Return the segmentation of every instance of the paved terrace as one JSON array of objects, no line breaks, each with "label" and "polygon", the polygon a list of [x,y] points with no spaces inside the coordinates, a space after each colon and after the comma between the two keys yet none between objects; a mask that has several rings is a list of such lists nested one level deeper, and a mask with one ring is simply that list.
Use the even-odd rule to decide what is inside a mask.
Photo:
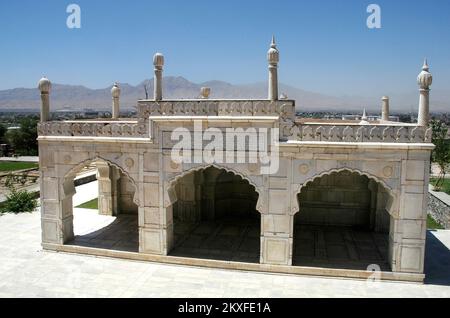
[{"label": "paved terrace", "polygon": [[[189,267],[78,255],[43,252],[40,243],[40,213],[14,215],[10,214],[0,216],[0,232],[2,236],[0,243],[0,297],[186,297],[190,298],[201,297],[356,297],[450,297],[450,231],[428,232],[426,264],[427,281],[425,285],[405,283],[387,282],[370,283],[365,281],[310,277]],[[95,196],[93,183],[77,187],[78,192],[74,200],[76,205]],[[76,209],[76,217],[82,222],[83,216],[89,211]],[[89,230],[82,228],[78,227],[78,231]]]}]

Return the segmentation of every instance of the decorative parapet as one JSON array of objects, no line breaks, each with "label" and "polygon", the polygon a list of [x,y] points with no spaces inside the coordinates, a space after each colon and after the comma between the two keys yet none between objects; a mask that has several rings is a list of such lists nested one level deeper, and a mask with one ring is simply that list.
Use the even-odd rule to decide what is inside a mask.
[{"label": "decorative parapet", "polygon": [[343,125],[335,126],[315,124],[309,125],[295,125],[290,127],[288,132],[285,126],[284,136],[287,140],[294,141],[310,141],[333,142],[375,142],[398,143],[431,143],[432,137],[432,132],[431,128],[412,126],[406,126],[358,125]]},{"label": "decorative parapet", "polygon": [[100,137],[145,138],[149,138],[148,128],[147,124],[135,121],[117,121],[113,122],[103,121],[63,121],[59,122],[46,122],[38,124],[38,136],[57,136],[74,137],[79,136]]},{"label": "decorative parapet", "polygon": [[159,101],[143,100],[138,102],[138,118],[147,120],[151,116],[282,116],[283,112],[288,114],[293,120],[295,116],[295,101],[289,100],[278,101],[260,100],[209,100],[187,100]]},{"label": "decorative parapet", "polygon": [[[336,125],[310,124],[306,125],[296,124],[291,120],[290,113],[283,111],[283,105],[281,105],[281,113],[274,116],[235,116],[236,120],[243,119],[250,121],[260,121],[265,118],[273,120],[279,118],[279,124],[281,141],[304,141],[327,142],[374,142],[397,143],[431,143],[432,132],[431,128],[409,125],[400,126],[374,125]],[[141,119],[133,121],[76,121],[46,122],[38,124],[38,136],[44,136],[77,137],[106,137],[129,138],[141,138],[150,139],[150,116],[145,119]],[[228,120],[235,117],[231,115],[223,116],[213,115],[204,117],[211,121],[213,117],[215,121]],[[160,120],[166,118],[170,121],[179,117],[173,116],[159,115]],[[197,115],[190,119],[194,119],[201,116]]]}]

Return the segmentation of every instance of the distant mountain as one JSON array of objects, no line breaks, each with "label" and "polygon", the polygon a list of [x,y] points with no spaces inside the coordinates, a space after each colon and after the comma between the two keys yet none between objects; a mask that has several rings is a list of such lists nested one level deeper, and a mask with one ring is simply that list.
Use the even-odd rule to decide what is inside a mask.
[{"label": "distant mountain", "polygon": [[[216,80],[198,84],[193,83],[182,77],[165,77],[163,81],[163,96],[167,99],[184,99],[198,98],[201,87],[206,86],[211,88],[211,98],[259,98],[263,99],[267,97],[267,83],[258,83],[243,85],[236,85]],[[280,83],[280,93],[284,93],[291,99],[296,100],[297,110],[318,111],[330,110],[343,111],[360,111],[364,108],[374,111],[379,111],[380,105],[380,98],[371,98],[355,96],[331,96],[303,90]],[[103,89],[91,89],[81,86],[54,84],[51,95],[51,106],[52,110],[68,109],[81,110],[88,108],[102,110],[109,110],[111,106],[111,86]],[[0,91],[0,110],[34,109],[38,110],[40,106],[40,95],[37,89],[18,88]],[[130,109],[136,106],[137,100],[146,98],[144,85],[147,85],[149,98],[153,98],[153,80],[145,80],[137,86],[126,84],[119,84],[121,88],[121,105],[123,109]],[[409,92],[411,93],[391,95],[392,111],[415,111],[418,103],[418,91]],[[435,90],[432,94],[432,111],[450,111],[450,93]]]}]

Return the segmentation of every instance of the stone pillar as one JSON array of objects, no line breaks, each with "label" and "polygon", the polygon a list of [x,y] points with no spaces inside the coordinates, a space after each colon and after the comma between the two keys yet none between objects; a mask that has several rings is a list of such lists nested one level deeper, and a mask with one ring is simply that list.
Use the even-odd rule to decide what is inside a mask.
[{"label": "stone pillar", "polygon": [[118,119],[120,116],[120,95],[121,91],[117,83],[115,83],[111,90],[112,98],[112,119]]},{"label": "stone pillar", "polygon": [[114,212],[117,212],[117,202],[116,205],[116,211],[114,211],[113,197],[113,193],[112,189],[113,187],[111,179],[111,169],[107,163],[103,162],[96,162],[96,166],[98,171],[97,175],[98,185],[98,213],[101,215],[111,215],[111,216],[115,215]]},{"label": "stone pillar", "polygon": [[113,166],[110,167],[111,191],[111,196],[112,204],[111,202],[112,210],[112,215],[115,216],[119,215],[120,211],[120,203],[119,205],[120,199],[119,201],[121,194],[120,187],[120,183],[121,173],[119,169]]},{"label": "stone pillar", "polygon": [[424,150],[422,151],[413,151],[414,155],[414,160],[403,160],[402,164],[401,189],[399,197],[398,213],[394,213],[394,217],[391,216],[390,229],[390,235],[389,258],[391,262],[392,271],[397,272],[401,272],[423,274],[424,270],[424,264],[427,223],[428,187],[430,150]]},{"label": "stone pillar", "polygon": [[72,197],[75,193],[73,178],[68,179],[52,177],[47,177],[44,172],[41,179],[41,212],[42,234],[42,244],[56,244],[62,245],[74,239],[73,224],[73,214]]},{"label": "stone pillar", "polygon": [[153,59],[155,76],[154,79],[154,97],[155,101],[161,101],[163,97],[162,90],[162,77],[164,62],[164,56],[160,53],[156,53]]},{"label": "stone pillar", "polygon": [[430,87],[432,83],[432,75],[429,71],[429,67],[426,59],[425,61],[422,70],[418,77],[418,82],[420,94],[419,104],[418,121],[418,126],[428,126],[429,122],[429,97]]},{"label": "stone pillar", "polygon": [[49,96],[51,88],[51,82],[45,77],[44,77],[38,82],[38,87],[41,93],[41,105],[40,120],[41,122],[45,122],[49,120],[50,114],[50,103]]},{"label": "stone pillar", "polygon": [[278,100],[278,70],[279,56],[279,52],[276,46],[274,36],[272,39],[271,47],[268,52],[269,72],[268,98],[269,100],[274,101]]},{"label": "stone pillar", "polygon": [[176,201],[176,192],[171,190],[170,195],[165,195],[164,190],[155,179],[154,182],[144,182],[142,186],[143,188],[143,202],[139,209],[139,249],[140,253],[148,254],[167,255],[170,251],[173,245],[173,205]]},{"label": "stone pillar", "polygon": [[286,214],[286,215],[263,214],[261,221],[262,232],[261,243],[261,255],[260,262],[261,264],[282,265],[292,265],[294,221],[294,216]]},{"label": "stone pillar", "polygon": [[389,97],[385,96],[382,99],[382,109],[381,120],[384,121],[389,121],[390,111],[389,106],[390,108],[389,101]]},{"label": "stone pillar", "polygon": [[268,199],[267,210],[262,211],[261,228],[261,257],[260,261],[262,264],[281,265],[292,265],[293,242],[294,226],[294,216],[291,212],[291,203],[290,188],[285,186],[288,182],[288,165],[286,160],[282,159],[280,163],[280,169],[277,175],[272,176],[267,180],[266,185],[268,188]]}]

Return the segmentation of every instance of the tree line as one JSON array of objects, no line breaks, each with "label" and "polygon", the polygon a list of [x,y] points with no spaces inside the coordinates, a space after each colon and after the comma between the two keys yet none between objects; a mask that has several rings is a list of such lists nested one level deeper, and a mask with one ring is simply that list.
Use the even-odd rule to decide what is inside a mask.
[{"label": "tree line", "polygon": [[38,117],[33,116],[24,117],[18,120],[18,127],[13,129],[9,129],[5,124],[0,124],[0,143],[9,145],[13,150],[15,155],[22,156],[38,156],[37,125],[39,121]]}]

